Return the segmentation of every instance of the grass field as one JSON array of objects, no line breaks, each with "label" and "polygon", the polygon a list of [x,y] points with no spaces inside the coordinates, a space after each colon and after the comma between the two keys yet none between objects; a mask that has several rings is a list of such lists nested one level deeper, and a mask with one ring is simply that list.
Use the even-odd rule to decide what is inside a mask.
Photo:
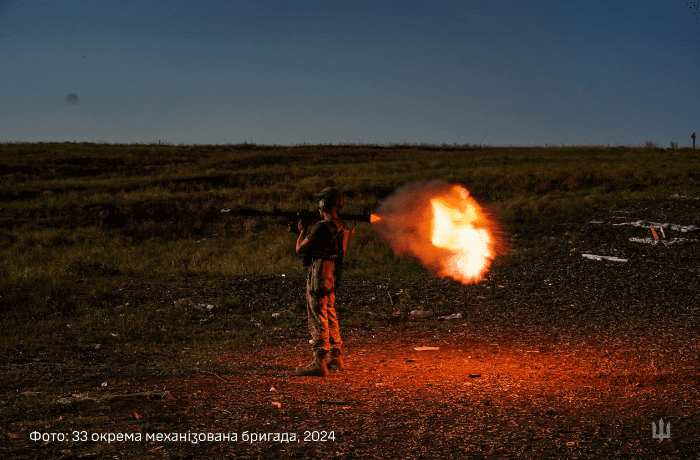
[{"label": "grass field", "polygon": [[[597,210],[632,199],[697,193],[697,154],[691,150],[667,151],[659,149],[622,147],[499,148],[460,146],[399,146],[388,148],[357,146],[311,146],[277,147],[248,145],[203,146],[118,145],[69,143],[33,144],[0,144],[0,169],[3,173],[0,189],[0,274],[0,325],[6,332],[1,343],[4,353],[16,348],[20,340],[28,350],[56,346],[67,347],[102,341],[116,333],[124,341],[137,335],[141,343],[159,342],[158,327],[179,328],[178,318],[152,318],[162,299],[147,299],[130,320],[110,312],[112,307],[130,303],[129,294],[118,287],[125,282],[150,283],[177,278],[224,279],[243,274],[302,274],[303,268],[293,253],[294,239],[277,220],[221,217],[220,208],[238,206],[295,210],[309,208],[318,189],[332,185],[341,188],[347,199],[346,213],[370,213],[380,200],[404,183],[421,179],[442,179],[464,185],[481,204],[491,209],[504,225],[508,234],[517,236],[510,259],[525,256],[518,248],[532,245],[528,238],[543,234],[557,236],[564,222],[583,221]],[[348,258],[346,276],[429,280],[432,276],[413,260],[397,260],[367,224],[360,224]],[[236,299],[201,297],[195,301],[224,305]]]},{"label": "grass field", "polygon": [[[25,409],[51,406],[58,388],[115,373],[132,376],[199,372],[224,373],[235,371],[235,364],[218,363],[211,354],[244,345],[273,343],[279,334],[269,332],[300,328],[305,301],[265,308],[248,295],[217,288],[221,283],[233,283],[245,276],[282,275],[300,283],[305,270],[294,253],[294,236],[286,231],[286,222],[221,215],[220,209],[238,206],[283,210],[315,209],[314,195],[325,186],[340,187],[346,198],[345,213],[369,213],[398,186],[421,179],[440,179],[461,184],[499,219],[513,249],[493,267],[494,273],[550,251],[542,238],[577,240],[575,227],[600,211],[644,198],[667,198],[673,194],[696,196],[700,190],[699,154],[691,149],[666,150],[650,145],[646,147],[506,147],[439,145],[345,146],[266,146],[246,144],[213,146],[125,145],[79,143],[0,143],[0,350],[5,362],[19,365],[3,374],[0,387],[18,391],[27,386],[47,392],[44,401],[2,407],[4,420],[20,416]],[[436,284],[440,282],[412,259],[396,259],[368,224],[357,224],[357,234],[348,255],[345,276],[353,280],[398,280]],[[395,302],[390,295],[378,298],[373,310],[445,309],[407,296]],[[369,312],[341,315],[341,328],[367,327]],[[163,355],[184,346],[190,351],[185,359],[164,363]],[[87,353],[109,347],[97,367],[84,360]],[[211,305],[217,316],[212,320],[197,315],[196,305]],[[273,324],[269,311],[282,311]]]}]

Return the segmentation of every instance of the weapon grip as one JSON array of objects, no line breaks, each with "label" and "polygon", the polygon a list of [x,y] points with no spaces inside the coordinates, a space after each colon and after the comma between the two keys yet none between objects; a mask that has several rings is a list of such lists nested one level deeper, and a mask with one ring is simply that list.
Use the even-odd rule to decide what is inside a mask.
[{"label": "weapon grip", "polygon": [[308,230],[308,227],[310,223],[311,217],[312,214],[309,211],[305,210],[299,210],[297,213],[297,222],[301,222],[302,227],[306,230]]},{"label": "weapon grip", "polygon": [[302,229],[306,229],[306,225],[303,220],[301,211],[300,211],[296,213],[295,220],[290,217],[289,222],[290,220],[290,227],[294,227],[293,233],[299,234],[300,233]]}]

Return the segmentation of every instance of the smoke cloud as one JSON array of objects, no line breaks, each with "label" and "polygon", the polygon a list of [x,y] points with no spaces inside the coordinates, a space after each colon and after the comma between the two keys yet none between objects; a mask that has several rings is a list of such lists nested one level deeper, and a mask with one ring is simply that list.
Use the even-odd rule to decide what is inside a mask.
[{"label": "smoke cloud", "polygon": [[65,100],[64,100],[67,105],[78,105],[80,100],[78,95],[75,93],[71,93],[66,96]]},{"label": "smoke cloud", "polygon": [[[471,282],[477,282],[480,277],[467,278],[459,276],[446,275],[445,267],[446,262],[454,258],[454,251],[435,246],[431,240],[431,229],[433,214],[431,199],[448,194],[455,185],[441,180],[424,180],[406,184],[398,189],[381,203],[374,213],[380,219],[372,226],[388,244],[397,257],[410,256],[416,259],[432,273],[442,277],[452,277],[464,283]],[[495,245],[500,247],[502,239],[497,225],[486,210],[480,209],[479,225],[489,229]]]},{"label": "smoke cloud", "polygon": [[[416,258],[433,273],[437,273],[441,265],[440,260],[445,258],[449,253],[445,250],[433,246],[430,240],[430,222],[432,214],[430,199],[444,193],[451,187],[450,183],[440,180],[423,180],[406,184],[398,189],[383,201],[375,212],[381,220],[373,226],[389,245],[396,256],[401,257],[409,255]],[[431,248],[430,252],[425,250]]]}]

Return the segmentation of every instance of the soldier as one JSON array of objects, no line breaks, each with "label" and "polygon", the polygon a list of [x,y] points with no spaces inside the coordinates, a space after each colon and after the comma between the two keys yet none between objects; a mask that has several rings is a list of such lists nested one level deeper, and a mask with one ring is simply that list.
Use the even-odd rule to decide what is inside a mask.
[{"label": "soldier", "polygon": [[[322,190],[317,196],[320,216],[324,219],[311,226],[307,233],[301,222],[297,223],[299,235],[296,244],[296,253],[304,256],[304,265],[309,267],[306,292],[309,327],[312,338],[314,361],[305,367],[300,366],[295,369],[298,376],[328,376],[328,368],[341,370],[345,369],[341,354],[341,340],[335,308],[335,295],[342,269],[342,265],[349,237],[348,229],[338,217],[338,210],[344,206],[344,199],[342,194],[337,188],[329,187]],[[289,230],[296,233],[290,223]]]}]

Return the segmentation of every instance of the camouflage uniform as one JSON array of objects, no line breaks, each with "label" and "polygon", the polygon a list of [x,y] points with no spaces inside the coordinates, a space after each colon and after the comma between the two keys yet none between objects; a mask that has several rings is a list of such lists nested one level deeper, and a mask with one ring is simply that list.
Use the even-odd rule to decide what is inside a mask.
[{"label": "camouflage uniform", "polygon": [[333,349],[339,351],[342,344],[335,308],[336,290],[342,268],[342,238],[347,235],[347,228],[341,220],[336,218],[317,222],[309,231],[307,238],[312,244],[307,255],[311,262],[307,279],[307,288],[306,293],[309,329],[312,337],[314,354],[325,356]]},{"label": "camouflage uniform", "polygon": [[307,310],[315,361],[304,367],[300,366],[295,370],[297,376],[326,376],[329,372],[327,368],[345,370],[340,348],[342,344],[335,309],[335,295],[341,275],[344,256],[351,236],[343,222],[337,218],[337,210],[344,206],[344,198],[341,192],[333,187],[326,187],[317,196],[320,215],[325,219],[312,226],[308,233],[303,231],[301,222],[298,222],[299,234],[297,240],[296,253],[304,255],[304,264],[310,268],[307,280]]}]

